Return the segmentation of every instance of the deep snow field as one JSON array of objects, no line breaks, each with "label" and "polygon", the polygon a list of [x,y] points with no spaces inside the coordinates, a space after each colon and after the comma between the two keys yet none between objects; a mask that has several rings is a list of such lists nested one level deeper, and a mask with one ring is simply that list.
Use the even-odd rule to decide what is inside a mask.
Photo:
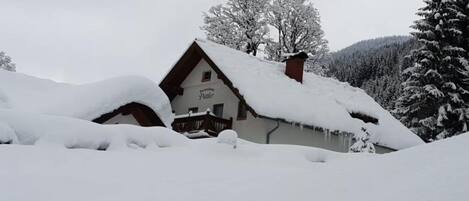
[{"label": "deep snow field", "polygon": [[[286,201],[290,200],[353,201],[379,200],[384,201],[469,201],[469,134],[384,155],[352,154],[342,154],[314,148],[288,145],[260,145],[239,140],[235,150],[232,145],[220,143],[216,139],[188,140],[164,128],[154,130],[146,130],[156,132],[156,137],[146,139],[153,142],[145,145],[132,144],[136,139],[126,138],[127,145],[106,151],[96,151],[91,147],[66,149],[67,143],[60,142],[58,138],[47,138],[51,143],[37,140],[35,145],[0,145],[0,201],[6,201],[147,201],[164,200],[251,200]],[[141,136],[142,129],[134,127],[104,126],[92,124],[94,130],[119,130],[124,127],[126,131]],[[31,128],[21,130],[23,135],[28,132],[32,134],[37,129]],[[15,126],[34,126],[27,124],[9,125],[16,130]],[[113,138],[96,138],[100,141]],[[79,140],[80,136],[75,136],[75,142]],[[71,130],[76,129],[69,123]],[[85,128],[87,123],[81,122]]]}]

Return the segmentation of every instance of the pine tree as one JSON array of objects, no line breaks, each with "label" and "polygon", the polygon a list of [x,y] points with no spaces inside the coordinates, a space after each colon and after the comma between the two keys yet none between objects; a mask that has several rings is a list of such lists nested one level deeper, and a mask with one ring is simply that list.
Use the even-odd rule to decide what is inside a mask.
[{"label": "pine tree", "polygon": [[256,55],[260,45],[266,43],[267,39],[268,31],[267,23],[264,16],[266,8],[268,4],[268,0],[230,0],[224,5],[218,5],[211,8],[208,13],[204,13],[204,21],[205,25],[201,28],[206,32],[208,39],[217,43],[228,46],[232,48],[244,51],[249,54]]},{"label": "pine tree", "polygon": [[[404,66],[403,75],[405,79],[403,86],[403,94],[397,102],[397,112],[403,122],[426,141],[432,141],[456,135],[468,131],[469,115],[469,69],[467,65],[468,56],[467,41],[468,34],[467,23],[463,25],[467,19],[467,0],[425,0],[426,6],[416,13],[424,19],[416,21],[413,27],[417,32],[411,33],[424,45],[420,48],[412,51],[409,58],[413,61],[409,67]],[[462,1],[466,3],[457,3]]]},{"label": "pine tree", "polygon": [[10,57],[3,52],[0,52],[0,69],[1,69],[14,72],[16,71],[16,65],[13,63],[12,62],[11,57]]},{"label": "pine tree", "polygon": [[446,95],[442,105],[439,109],[437,124],[442,130],[436,137],[442,139],[468,131],[469,115],[469,67],[468,63],[469,59],[467,44],[469,36],[469,31],[468,16],[469,5],[467,0],[453,0],[451,1],[443,1],[442,7],[444,15],[436,16],[440,21],[440,27],[443,40],[442,41],[444,47],[442,50],[443,59],[442,60],[442,69],[445,80],[443,87],[447,95]]},{"label": "pine tree", "polygon": [[362,127],[361,131],[363,132],[354,135],[354,139],[355,143],[351,146],[349,152],[352,153],[375,153],[376,151],[374,146],[373,143],[370,142],[370,138],[371,136],[367,129]]}]

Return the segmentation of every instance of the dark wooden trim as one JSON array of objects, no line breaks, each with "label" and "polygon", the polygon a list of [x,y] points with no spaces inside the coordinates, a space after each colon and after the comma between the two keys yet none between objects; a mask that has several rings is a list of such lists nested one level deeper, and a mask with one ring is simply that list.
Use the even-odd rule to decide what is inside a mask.
[{"label": "dark wooden trim", "polygon": [[227,119],[222,118],[211,115],[208,111],[205,115],[190,116],[181,118],[177,118],[172,124],[173,129],[177,132],[183,133],[187,132],[202,131],[202,130],[210,135],[210,136],[217,137],[220,132],[227,129],[232,129],[233,118]]},{"label": "dark wooden trim", "polygon": [[[243,96],[242,96],[237,88],[235,88],[233,84],[227,77],[211,59],[196,43],[197,42],[193,42],[197,45],[195,46],[199,54],[201,54],[203,59],[210,65],[221,79],[231,90],[239,99],[239,100],[243,101],[247,103]],[[253,116],[257,117],[258,115],[255,111],[255,110],[250,107],[249,104],[246,104],[246,105],[251,113],[253,114]]]},{"label": "dark wooden trim", "polygon": [[104,114],[97,118],[92,121],[96,123],[102,124],[116,116],[120,114],[125,115],[132,115],[137,121],[140,125],[146,127],[159,126],[166,127],[162,121],[155,112],[150,108],[149,107],[139,103],[132,102],[123,106],[122,106],[115,110],[111,112]]},{"label": "dark wooden trim", "polygon": [[222,80],[225,85],[232,91],[239,100],[245,102],[248,110],[255,117],[259,116],[256,112],[248,103],[240,93],[239,91],[228,78],[220,69],[216,64],[203,50],[197,43],[195,40],[188,49],[173,67],[163,80],[161,81],[160,86],[167,95],[172,100],[178,95],[174,89],[175,88],[180,88],[180,86],[185,79],[192,71],[203,58],[215,72],[217,74],[218,78]]}]

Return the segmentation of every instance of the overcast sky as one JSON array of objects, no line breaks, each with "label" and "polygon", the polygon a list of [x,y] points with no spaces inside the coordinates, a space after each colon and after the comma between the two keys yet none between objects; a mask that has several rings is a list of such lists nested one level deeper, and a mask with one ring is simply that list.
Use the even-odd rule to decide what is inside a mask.
[{"label": "overcast sky", "polygon": [[[0,51],[6,51],[17,64],[17,71],[32,75],[64,82],[85,83],[123,75],[143,75],[158,82],[163,75],[178,59],[195,37],[205,37],[199,27],[202,25],[202,12],[208,10],[210,6],[225,2],[222,0],[56,0],[0,0]],[[407,35],[411,31],[409,27],[416,18],[415,11],[423,5],[422,0],[312,0],[321,15],[323,28],[331,50],[338,50],[361,40],[383,36],[396,35]]]}]

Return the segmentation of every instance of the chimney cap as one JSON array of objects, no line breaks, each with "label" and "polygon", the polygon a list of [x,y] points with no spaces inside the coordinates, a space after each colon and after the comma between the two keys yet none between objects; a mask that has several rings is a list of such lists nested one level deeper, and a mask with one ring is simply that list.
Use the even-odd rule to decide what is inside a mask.
[{"label": "chimney cap", "polygon": [[302,52],[299,52],[295,53],[288,53],[281,55],[286,58],[282,61],[287,61],[293,59],[297,59],[297,58],[306,60],[306,59],[310,57],[306,54],[308,53]]}]

